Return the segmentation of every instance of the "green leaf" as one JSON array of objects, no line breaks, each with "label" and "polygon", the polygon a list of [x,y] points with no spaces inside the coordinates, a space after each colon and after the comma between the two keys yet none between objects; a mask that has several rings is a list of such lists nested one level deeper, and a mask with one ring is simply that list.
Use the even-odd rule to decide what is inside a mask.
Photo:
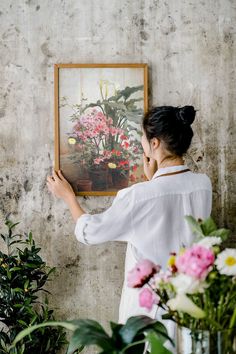
[{"label": "green leaf", "polygon": [[233,312],[233,314],[230,320],[229,328],[232,329],[235,327],[236,323],[236,307]]},{"label": "green leaf", "polygon": [[150,332],[155,332],[161,342],[164,343],[166,341],[170,341],[174,347],[174,345],[175,345],[172,339],[168,336],[168,332],[166,328],[162,322],[156,321],[157,322],[149,326],[151,327],[146,329],[145,328],[145,332],[149,333]]},{"label": "green leaf", "polygon": [[200,226],[204,235],[207,236],[212,232],[216,230],[217,230],[217,226],[214,221],[211,217],[210,217],[206,219],[201,222],[200,221]]},{"label": "green leaf", "polygon": [[67,352],[67,354],[73,354],[75,351],[76,349],[79,353],[80,352],[83,350],[84,346],[81,346],[80,339],[81,338],[78,338],[77,334],[77,330],[76,330],[71,338]]},{"label": "green leaf", "polygon": [[[14,288],[12,289],[14,293],[22,293],[25,291],[23,289],[19,288]],[[17,305],[18,304],[13,305],[16,307]]]},{"label": "green leaf", "polygon": [[148,334],[147,338],[149,343],[150,343],[151,349],[151,354],[172,354],[169,350],[165,348],[155,332],[152,332]]},{"label": "green leaf", "polygon": [[1,237],[4,241],[5,243],[6,241],[6,236],[2,234],[1,233]]},{"label": "green leaf", "polygon": [[27,336],[36,330],[40,328],[47,327],[55,327],[60,326],[72,331],[73,331],[77,328],[76,327],[73,323],[71,323],[72,321],[59,322],[57,321],[49,321],[51,322],[47,322],[32,326],[31,326],[24,330],[19,333],[14,340],[12,346],[13,347],[20,341],[25,337]]},{"label": "green leaf", "polygon": [[17,270],[21,270],[21,267],[13,267],[9,269],[10,272],[17,271]]},{"label": "green leaf", "polygon": [[130,317],[127,321],[125,325],[123,326],[119,332],[120,335],[122,339],[125,344],[128,344],[132,342],[134,338],[140,330],[142,330],[147,327],[147,326],[156,322],[156,320],[146,316],[136,316],[134,317]]},{"label": "green leaf", "polygon": [[5,223],[5,224],[9,229],[10,231],[12,229],[19,224],[20,224],[20,222],[14,223],[12,223],[8,218]]},{"label": "green leaf", "polygon": [[186,215],[184,218],[186,219],[192,231],[196,234],[201,237],[205,236],[204,235],[203,233],[200,225],[196,219],[190,215]]},{"label": "green leaf", "polygon": [[74,321],[78,326],[73,335],[68,350],[68,354],[72,354],[74,350],[81,346],[96,345],[105,350],[110,350],[110,351],[114,350],[114,342],[107,334],[99,323],[93,320],[84,319],[86,320],[80,320]]},{"label": "green leaf", "polygon": [[25,327],[27,327],[27,323],[24,321],[20,319],[16,321],[18,322],[18,323]]},{"label": "green leaf", "polygon": [[118,324],[116,323],[110,322],[110,326],[112,331],[112,339],[113,339],[115,343],[119,343],[120,347],[122,346],[122,339],[119,332],[120,330],[123,326],[122,324]]},{"label": "green leaf", "polygon": [[215,236],[219,237],[224,241],[230,236],[231,232],[230,230],[222,228],[223,229],[219,229],[214,231],[209,234],[209,236]]}]

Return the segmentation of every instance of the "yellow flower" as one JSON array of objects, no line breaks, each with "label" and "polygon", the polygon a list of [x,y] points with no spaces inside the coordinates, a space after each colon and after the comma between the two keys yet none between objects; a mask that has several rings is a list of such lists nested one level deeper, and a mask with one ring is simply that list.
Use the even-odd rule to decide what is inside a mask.
[{"label": "yellow flower", "polygon": [[71,145],[75,145],[76,143],[76,139],[72,137],[69,137],[68,139],[68,143]]},{"label": "yellow flower", "polygon": [[108,167],[111,169],[114,169],[118,166],[114,163],[108,163]]},{"label": "yellow flower", "polygon": [[171,267],[175,265],[176,256],[172,255],[173,256],[170,256],[167,263],[169,267]]}]

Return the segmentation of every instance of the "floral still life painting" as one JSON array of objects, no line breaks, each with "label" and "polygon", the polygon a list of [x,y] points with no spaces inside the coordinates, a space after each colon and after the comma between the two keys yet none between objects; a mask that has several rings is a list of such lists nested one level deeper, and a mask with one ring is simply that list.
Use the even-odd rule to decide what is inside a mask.
[{"label": "floral still life painting", "polygon": [[141,134],[141,120],[144,113],[147,109],[147,64],[96,64],[92,65],[80,64],[56,64],[55,69],[55,126],[56,130],[55,145],[56,169],[60,168],[78,195],[115,195],[121,189],[143,180]]}]

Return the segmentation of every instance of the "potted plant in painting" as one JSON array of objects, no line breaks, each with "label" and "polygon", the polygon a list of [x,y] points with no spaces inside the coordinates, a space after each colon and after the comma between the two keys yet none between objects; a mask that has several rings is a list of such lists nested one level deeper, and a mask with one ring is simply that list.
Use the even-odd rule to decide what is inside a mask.
[{"label": "potted plant in painting", "polygon": [[[68,135],[68,141],[69,145],[73,145],[74,153],[73,158],[79,165],[78,167],[86,170],[92,181],[92,190],[104,190],[108,188],[119,189],[127,186],[129,182],[133,183],[139,179],[135,176],[137,163],[140,158],[142,150],[140,142],[140,131],[137,127],[140,123],[140,118],[144,112],[135,105],[144,98],[130,98],[134,93],[143,90],[143,86],[131,87],[127,87],[123,90],[115,90],[111,96],[108,96],[108,83],[101,81],[100,86],[101,99],[96,102],[83,105],[75,105],[73,114],[70,118],[74,125],[72,130]],[[64,106],[68,104],[64,97]],[[85,180],[89,179],[86,174]],[[130,169],[133,171],[129,174]]]},{"label": "potted plant in painting", "polygon": [[[64,330],[60,328],[40,329],[33,333],[31,337],[25,338],[13,348],[11,348],[11,343],[20,331],[30,326],[52,320],[54,319],[53,310],[49,309],[47,301],[38,296],[40,292],[45,291],[44,287],[50,275],[55,269],[47,267],[45,263],[39,255],[40,248],[36,247],[31,233],[24,235],[20,235],[14,232],[16,225],[8,219],[5,224],[8,230],[5,234],[2,230],[1,237],[5,244],[7,253],[0,252],[0,320],[2,324],[0,332],[0,353],[17,354],[56,354],[67,342]],[[20,248],[23,244],[25,246]]]},{"label": "potted plant in painting", "polygon": [[236,354],[236,309],[235,305],[236,295],[236,249],[222,248],[221,243],[229,236],[229,230],[223,229],[218,229],[212,218],[198,221],[188,215],[187,219],[198,238],[191,247],[181,249],[179,253],[171,254],[168,264],[168,270],[164,271],[159,267],[146,260],[141,262],[146,262],[149,270],[147,274],[142,274],[142,280],[138,276],[143,264],[139,264],[129,273],[129,285],[133,287],[143,287],[140,293],[140,305],[150,309],[156,303],[167,311],[163,318],[175,320],[179,327],[179,354]]}]

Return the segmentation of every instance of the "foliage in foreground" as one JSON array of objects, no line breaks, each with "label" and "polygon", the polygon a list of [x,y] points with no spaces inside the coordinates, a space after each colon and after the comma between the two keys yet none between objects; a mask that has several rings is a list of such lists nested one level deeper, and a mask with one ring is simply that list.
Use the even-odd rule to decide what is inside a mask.
[{"label": "foliage in foreground", "polygon": [[[31,326],[47,321],[54,320],[53,311],[49,309],[47,299],[43,302],[39,302],[39,291],[46,291],[44,287],[50,275],[55,269],[47,267],[45,263],[39,255],[40,249],[36,246],[31,233],[23,235],[14,232],[17,224],[13,224],[10,220],[6,220],[5,225],[8,231],[7,233],[1,233],[1,237],[6,245],[7,253],[0,252],[0,321],[2,324],[0,332],[0,353],[17,354],[56,354],[63,345],[67,343],[64,330],[61,328],[40,328],[31,335],[18,342],[15,347],[11,347],[12,342],[20,331]],[[21,245],[25,245],[24,249]]]}]

